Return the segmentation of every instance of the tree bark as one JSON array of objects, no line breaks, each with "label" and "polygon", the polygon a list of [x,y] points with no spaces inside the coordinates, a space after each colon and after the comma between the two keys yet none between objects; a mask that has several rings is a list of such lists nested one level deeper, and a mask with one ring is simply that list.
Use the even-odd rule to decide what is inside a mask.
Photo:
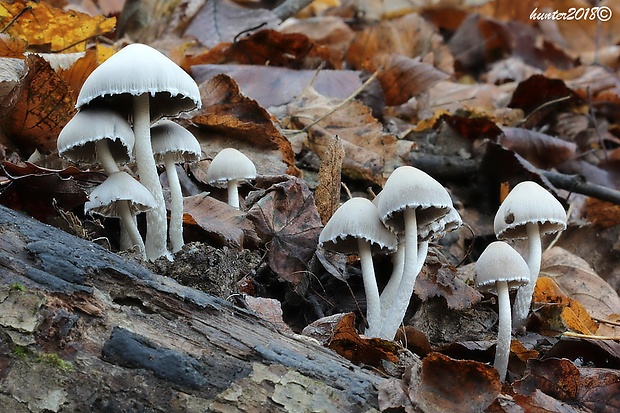
[{"label": "tree bark", "polygon": [[305,338],[278,332],[271,324],[227,302],[163,277],[94,244],[0,206],[0,405],[5,412],[26,412],[287,412],[291,411],[360,412],[378,411],[377,387],[383,378],[352,364],[345,359]]}]

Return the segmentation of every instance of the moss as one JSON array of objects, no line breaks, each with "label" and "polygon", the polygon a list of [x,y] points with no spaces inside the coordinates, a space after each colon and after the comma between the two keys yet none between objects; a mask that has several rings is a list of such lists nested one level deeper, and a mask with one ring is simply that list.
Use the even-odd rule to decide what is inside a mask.
[{"label": "moss", "polygon": [[15,357],[25,361],[33,361],[37,363],[44,363],[51,366],[55,367],[63,371],[72,371],[74,368],[72,364],[64,360],[54,353],[41,353],[35,352],[24,346],[16,345],[13,350],[13,354]]},{"label": "moss", "polygon": [[13,355],[17,358],[24,360],[27,360],[31,353],[29,349],[23,346],[17,345],[16,345],[14,349],[13,350]]},{"label": "moss", "polygon": [[11,283],[10,289],[16,291],[26,291],[26,287],[18,283],[13,283],[12,285]]}]

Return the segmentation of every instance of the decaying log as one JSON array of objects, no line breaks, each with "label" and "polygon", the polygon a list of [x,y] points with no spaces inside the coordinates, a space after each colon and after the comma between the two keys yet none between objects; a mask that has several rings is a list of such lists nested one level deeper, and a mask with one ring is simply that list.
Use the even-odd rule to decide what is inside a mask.
[{"label": "decaying log", "polygon": [[252,314],[225,301],[179,284],[173,280],[153,273],[136,263],[79,238],[0,206],[0,405],[4,412],[253,412],[360,412],[377,411],[377,385],[383,379],[372,372],[359,368],[333,352],[303,338],[278,332],[272,325]]}]

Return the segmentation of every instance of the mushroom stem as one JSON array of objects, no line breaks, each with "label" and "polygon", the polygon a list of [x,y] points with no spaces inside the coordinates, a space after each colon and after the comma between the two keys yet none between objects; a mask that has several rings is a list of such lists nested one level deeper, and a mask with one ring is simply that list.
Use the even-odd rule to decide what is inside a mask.
[{"label": "mushroom stem", "polygon": [[[145,244],[139,232],[135,215],[131,213],[129,201],[119,201],[119,205],[121,225],[121,247],[126,250],[126,239],[128,239],[132,246],[137,246],[142,254],[144,259],[146,259],[145,248]],[[110,174],[121,171],[120,170],[110,150],[107,139],[101,139],[95,142],[95,148],[98,159],[106,173]]]},{"label": "mushroom stem", "polygon": [[169,235],[172,252],[178,252],[184,246],[183,231],[183,197],[181,187],[174,160],[174,153],[167,153],[164,157],[165,166],[170,190],[170,211],[171,211],[169,227]]},{"label": "mushroom stem", "polygon": [[502,381],[504,381],[506,377],[510,351],[511,333],[511,316],[510,307],[509,290],[507,281],[498,281],[496,286],[498,298],[499,315],[498,334],[495,356],[494,365],[498,372]]},{"label": "mushroom stem", "polygon": [[164,198],[153,154],[150,136],[150,124],[149,93],[133,96],[134,114],[134,130],[135,140],[134,153],[141,182],[151,193],[156,201],[156,207],[146,212],[147,223],[146,244],[145,242],[147,258],[152,261],[162,256],[172,259],[166,247],[167,233],[167,217]]},{"label": "mushroom stem", "polygon": [[240,209],[239,197],[238,194],[238,180],[234,179],[228,181],[227,185],[228,195],[228,204],[233,207],[237,209]]},{"label": "mushroom stem", "polygon": [[404,231],[405,253],[405,260],[402,278],[396,295],[392,304],[388,310],[385,321],[381,329],[380,337],[385,339],[392,340],[402,322],[411,298],[417,276],[417,267],[418,241],[416,211],[412,208],[405,208],[403,212],[404,216]]},{"label": "mushroom stem", "polygon": [[365,335],[371,337],[377,337],[381,326],[380,299],[377,285],[372,257],[370,243],[361,238],[358,238],[358,244],[361,268],[366,298],[367,308],[366,314],[368,325]]},{"label": "mushroom stem", "polygon": [[387,312],[395,297],[402,278],[405,259],[405,251],[404,240],[401,233],[398,237],[398,244],[397,251],[392,256],[393,269],[387,284],[382,291],[380,296],[381,310],[381,317],[384,321],[387,313]]},{"label": "mushroom stem", "polygon": [[542,253],[541,239],[538,224],[536,223],[527,223],[526,226],[528,241],[528,256],[526,261],[530,272],[530,282],[522,287],[517,291],[513,308],[513,318],[512,323],[513,329],[518,329],[524,324],[529,312],[532,298],[540,270]]}]

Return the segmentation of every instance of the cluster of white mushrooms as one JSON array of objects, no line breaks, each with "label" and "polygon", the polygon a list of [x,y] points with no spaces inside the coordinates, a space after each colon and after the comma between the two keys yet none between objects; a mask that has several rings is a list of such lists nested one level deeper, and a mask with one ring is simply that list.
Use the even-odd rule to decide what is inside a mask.
[{"label": "cluster of white mushrooms", "polygon": [[[462,222],[447,191],[441,184],[424,172],[411,166],[402,166],[393,171],[380,194],[372,202],[364,198],[356,197],[349,200],[340,207],[326,224],[319,237],[319,245],[327,249],[348,253],[359,251],[367,305],[367,336],[393,339],[402,322],[413,292],[415,281],[426,258],[429,242],[437,239],[460,226]],[[373,267],[372,252],[393,253],[393,272],[387,285],[379,295]]]},{"label": "cluster of white mushrooms", "polygon": [[[490,244],[481,255],[476,264],[476,286],[480,289],[498,293],[499,316],[498,335],[494,365],[503,381],[506,376],[510,351],[511,329],[521,328],[527,319],[533,294],[540,270],[542,256],[541,235],[563,231],[567,226],[567,216],[562,204],[550,193],[537,183],[530,181],[524,181],[515,186],[502,203],[495,216],[494,223],[494,231],[498,239],[503,240],[526,239],[528,244],[527,259],[525,260],[509,245],[503,241],[497,241]],[[509,289],[518,289],[516,295],[511,318]]]},{"label": "cluster of white mushrooms", "polygon": [[[169,237],[171,252],[178,252],[184,244],[182,227],[183,221],[183,198],[175,163],[196,161],[201,158],[201,147],[196,138],[186,129],[165,117],[172,117],[201,107],[201,99],[197,84],[185,71],[156,49],[142,44],[133,44],[125,47],[96,68],[86,80],[79,94],[76,106],[79,111],[67,124],[59,135],[57,144],[59,155],[75,162],[100,163],[109,177],[91,193],[84,212],[121,219],[121,248],[136,246],[147,260],[154,260],[162,256],[172,259],[167,242]],[[251,161],[233,148],[219,152],[208,171],[209,183],[229,182],[229,197],[235,208],[240,207],[236,190],[238,180],[254,178],[257,172]],[[163,191],[157,170],[157,164],[165,166],[170,190],[170,221],[169,228]],[[135,160],[140,181],[120,169],[119,165]],[[136,215],[146,211],[146,238],[144,242],[138,229]]]},{"label": "cluster of white mushrooms", "polygon": [[[422,171],[410,166],[404,166],[396,169],[389,177],[382,191],[373,201],[360,197],[355,197],[345,202],[334,214],[322,230],[318,241],[321,247],[338,252],[359,254],[367,305],[365,336],[393,339],[402,322],[413,292],[415,281],[425,261],[429,243],[460,227],[462,222],[447,191],[434,179]],[[476,285],[479,289],[497,293],[499,310],[498,338],[494,365],[503,381],[506,377],[511,335],[511,318],[509,290],[520,287],[515,300],[513,327],[519,327],[527,317],[534,288],[540,268],[541,256],[541,235],[563,230],[566,226],[566,213],[558,200],[538,184],[529,181],[518,184],[504,201],[497,212],[494,224],[496,236],[500,239],[514,239],[527,238],[529,245],[527,262],[509,245],[501,240],[491,243],[476,262]],[[389,280],[383,291],[379,293],[373,265],[372,253],[392,254],[393,269]]]}]

